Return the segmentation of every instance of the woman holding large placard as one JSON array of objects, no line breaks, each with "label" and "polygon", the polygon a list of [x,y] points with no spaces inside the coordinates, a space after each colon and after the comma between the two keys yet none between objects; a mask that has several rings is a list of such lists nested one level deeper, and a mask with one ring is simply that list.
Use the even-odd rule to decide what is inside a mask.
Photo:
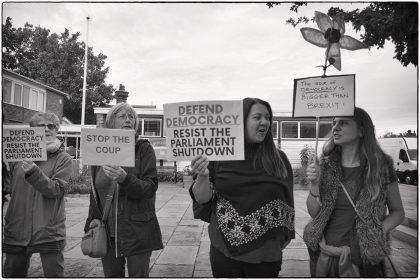
[{"label": "woman holding large placard", "polygon": [[59,119],[54,113],[46,112],[37,112],[30,120],[30,127],[45,127],[45,132],[47,155],[47,161],[32,162],[27,160],[11,164],[11,180],[10,184],[11,198],[6,212],[4,230],[3,251],[6,255],[3,273],[3,277],[27,277],[31,255],[39,252],[45,277],[64,277],[64,258],[63,253],[66,235],[65,226],[65,208],[64,197],[65,189],[72,171],[71,157],[64,150],[63,144],[56,137],[59,126]]},{"label": "woman holding large placard", "polygon": [[310,165],[307,170],[307,176],[311,183],[311,187],[307,201],[308,212],[313,218],[305,228],[303,238],[308,247],[311,258],[311,276],[318,277],[384,277],[383,264],[390,252],[390,231],[401,223],[404,218],[404,212],[392,159],[382,151],[375,137],[374,126],[370,117],[364,110],[356,107],[354,111],[354,117],[335,117],[333,121],[332,136],[324,145],[319,167],[315,163]]},{"label": "woman holding large placard", "polygon": [[214,277],[277,277],[281,269],[282,259],[282,251],[289,243],[294,236],[293,176],[291,166],[288,159],[284,153],[276,148],[271,131],[272,117],[273,116],[270,104],[257,98],[245,98],[243,102],[245,130],[245,160],[210,162],[203,155],[195,157],[191,163],[196,179],[189,192],[192,197],[195,217],[209,222],[209,235],[211,243],[210,254],[210,261]]},{"label": "woman holding large placard", "polygon": [[[162,237],[155,210],[155,201],[158,184],[155,153],[150,143],[146,140],[140,138],[135,145],[135,167],[124,167],[107,165],[91,167],[92,185],[89,212],[85,227],[85,232],[98,225],[91,220],[102,218],[102,214],[108,197],[111,202],[109,213],[106,219],[106,226],[109,239],[107,254],[101,258],[105,277],[125,277],[125,263],[127,263],[129,277],[148,277],[151,252],[163,248]],[[125,103],[119,103],[108,111],[105,123],[105,128],[120,129],[133,129],[137,131],[137,115],[133,108]]]}]

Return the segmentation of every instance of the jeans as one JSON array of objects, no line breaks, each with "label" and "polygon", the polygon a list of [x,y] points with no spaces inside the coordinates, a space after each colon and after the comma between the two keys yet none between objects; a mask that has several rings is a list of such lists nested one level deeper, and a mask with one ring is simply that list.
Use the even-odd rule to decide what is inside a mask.
[{"label": "jeans", "polygon": [[[22,252],[20,253],[6,253],[6,258],[3,272],[3,276],[7,278],[14,277],[18,277],[20,278],[27,277],[27,275],[30,263],[31,253]],[[64,258],[62,250],[61,252],[47,253],[40,253],[41,260],[44,274],[44,277],[53,278],[64,277]]]},{"label": "jeans", "polygon": [[250,263],[235,260],[227,257],[222,253],[215,248],[216,247],[211,246],[210,251],[210,258],[211,266],[213,277],[220,278],[242,278],[246,277],[259,278],[277,278],[281,268],[282,261],[274,262]]},{"label": "jeans", "polygon": [[104,277],[109,278],[125,278],[125,263],[127,263],[128,273],[128,277],[144,278],[149,277],[149,267],[150,263],[151,251],[142,253],[141,254],[125,257],[115,257],[115,239],[111,239],[111,246],[108,251],[106,256],[102,258],[102,262],[104,274]]}]

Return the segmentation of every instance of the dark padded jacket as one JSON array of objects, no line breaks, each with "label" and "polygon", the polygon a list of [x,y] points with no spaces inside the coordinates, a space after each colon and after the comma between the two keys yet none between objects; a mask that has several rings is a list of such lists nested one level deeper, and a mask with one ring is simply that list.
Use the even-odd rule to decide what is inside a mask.
[{"label": "dark padded jacket", "polygon": [[[116,256],[130,256],[153,250],[158,250],[163,248],[162,237],[156,214],[155,207],[156,193],[158,186],[158,181],[156,167],[156,158],[153,148],[147,140],[137,140],[135,147],[135,167],[123,167],[127,173],[126,179],[121,183],[117,185],[117,190],[114,196],[114,200],[116,199],[115,215],[116,219]],[[94,184],[96,174],[97,166],[92,166],[91,170],[92,180],[92,188],[90,194],[90,201],[89,212],[84,231],[87,232],[92,219],[101,219],[102,212],[99,206],[97,190]]]}]

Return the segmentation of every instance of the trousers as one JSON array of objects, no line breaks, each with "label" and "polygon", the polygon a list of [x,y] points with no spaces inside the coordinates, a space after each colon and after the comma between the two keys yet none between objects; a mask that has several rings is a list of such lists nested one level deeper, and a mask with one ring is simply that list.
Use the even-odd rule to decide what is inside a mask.
[{"label": "trousers", "polygon": [[150,263],[151,251],[143,253],[137,255],[129,256],[116,257],[115,252],[115,239],[111,239],[111,246],[108,251],[106,256],[101,259],[105,278],[125,278],[125,265],[127,262],[128,277],[145,278],[149,277],[149,267]]},{"label": "trousers", "polygon": [[211,245],[210,250],[210,260],[213,277],[220,278],[244,278],[248,277],[255,278],[277,278],[281,268],[282,261],[274,262],[250,263],[235,260],[227,257]]},{"label": "trousers", "polygon": [[[30,259],[33,253],[22,252],[17,253],[6,253],[6,258],[4,266],[3,275],[6,278],[20,278],[27,277],[27,275],[30,263]],[[55,278],[64,277],[64,258],[62,250],[61,252],[47,253],[40,253],[41,260],[44,274],[44,277],[51,278]]]}]

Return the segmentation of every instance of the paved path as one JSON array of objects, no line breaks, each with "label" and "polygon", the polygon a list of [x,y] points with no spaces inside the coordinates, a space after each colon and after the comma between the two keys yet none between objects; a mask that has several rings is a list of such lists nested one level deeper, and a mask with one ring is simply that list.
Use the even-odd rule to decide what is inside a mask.
[{"label": "paved path", "polygon": [[[210,244],[207,232],[207,226],[203,221],[193,219],[192,204],[188,192],[181,184],[174,184],[160,183],[156,203],[157,214],[162,231],[165,248],[152,254],[150,276],[163,278],[174,277],[180,278],[187,277],[212,277],[209,259],[209,250]],[[82,195],[78,197],[66,197],[67,231],[67,245],[65,249],[65,277],[103,277],[102,266],[100,260],[84,256],[81,252],[80,241],[83,234],[83,228],[88,211],[88,196]],[[305,202],[307,194],[307,190],[295,190],[296,226],[297,236],[284,251],[284,257],[282,269],[278,277],[309,277],[309,259],[306,247],[301,238],[304,226],[309,220]],[[394,239],[392,243],[394,257],[400,270],[402,277],[417,277],[417,248]],[[403,199],[407,200],[403,206],[411,208],[406,210],[407,214],[417,219],[417,196],[410,192],[406,192],[404,187],[401,192]],[[39,254],[33,254],[29,273],[29,277],[43,277]]]}]

